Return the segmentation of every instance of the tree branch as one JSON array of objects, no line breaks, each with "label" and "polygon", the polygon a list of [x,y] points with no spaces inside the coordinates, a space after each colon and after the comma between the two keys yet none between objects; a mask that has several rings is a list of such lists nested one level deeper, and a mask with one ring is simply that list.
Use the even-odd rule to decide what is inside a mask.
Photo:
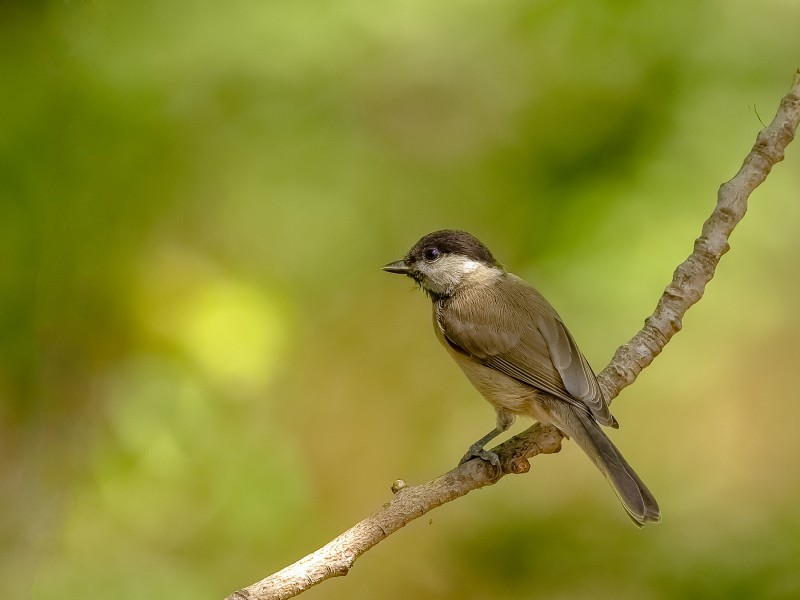
[{"label": "tree branch", "polygon": [[[672,280],[662,295],[653,314],[646,319],[644,327],[627,343],[617,350],[611,362],[597,377],[609,403],[625,387],[631,384],[642,370],[649,365],[682,326],[682,319],[687,310],[701,298],[722,256],[729,248],[728,239],[734,228],[745,215],[748,197],[759,184],[763,182],[775,164],[783,159],[785,147],[793,140],[800,118],[800,68],[795,74],[792,87],[781,103],[773,121],[759,133],[755,144],[735,176],[720,186],[716,206],[706,222],[690,256],[676,269]],[[400,528],[431,510],[476,489],[496,483],[507,473],[526,473],[530,468],[529,459],[537,455],[559,452],[562,436],[555,428],[538,423],[493,449],[501,458],[502,472],[498,473],[484,460],[472,460],[427,483],[409,488],[399,481],[393,486],[394,498],[375,512],[315,552],[274,574],[228,596],[226,600],[279,600],[292,597],[333,576],[346,575],[359,556]]]},{"label": "tree branch", "polygon": [[597,378],[609,403],[625,387],[631,384],[642,370],[650,364],[674,335],[682,328],[682,319],[687,310],[702,297],[706,284],[713,278],[718,261],[729,249],[728,239],[736,225],[746,214],[748,197],[766,178],[775,164],[783,160],[785,148],[793,140],[800,118],[800,68],[795,73],[792,88],[782,100],[773,121],[757,135],[756,142],[735,176],[719,188],[716,207],[703,226],[701,236],[695,241],[693,252],[674,272],[673,279],[660,298],[653,314],[646,319],[644,327],[628,342],[617,350],[611,362]]}]

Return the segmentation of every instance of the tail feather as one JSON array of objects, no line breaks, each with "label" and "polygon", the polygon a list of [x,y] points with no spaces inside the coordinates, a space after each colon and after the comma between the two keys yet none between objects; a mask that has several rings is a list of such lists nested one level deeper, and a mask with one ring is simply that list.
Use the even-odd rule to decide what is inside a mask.
[{"label": "tail feather", "polygon": [[565,433],[571,437],[595,464],[608,480],[625,509],[636,525],[640,527],[649,522],[659,522],[661,517],[659,506],[653,495],[592,417],[571,407],[563,405],[570,414],[562,414],[565,427]]}]

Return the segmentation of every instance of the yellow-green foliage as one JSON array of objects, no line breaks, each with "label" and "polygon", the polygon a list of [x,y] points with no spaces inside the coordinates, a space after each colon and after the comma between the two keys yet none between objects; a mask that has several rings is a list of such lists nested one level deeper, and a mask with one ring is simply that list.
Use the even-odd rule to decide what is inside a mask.
[{"label": "yellow-green foliage", "polygon": [[[800,4],[794,0],[637,2],[280,0],[95,2],[4,2],[0,15],[0,597],[46,599],[220,598],[316,548],[387,500],[393,479],[417,483],[449,469],[495,418],[433,339],[427,298],[379,270],[428,230],[454,226],[477,234],[511,270],[535,283],[558,308],[596,369],[641,325],[714,204],[717,186],[734,174],[764,120],[770,119],[797,66]],[[685,319],[685,330],[613,407],[622,427],[611,435],[660,501],[664,523],[639,531],[631,526],[606,483],[570,442],[560,455],[536,458],[531,473],[463,498],[414,523],[363,557],[351,575],[307,592],[308,599],[777,598],[800,597],[800,468],[799,315],[800,144],[759,189],[705,298]]]}]

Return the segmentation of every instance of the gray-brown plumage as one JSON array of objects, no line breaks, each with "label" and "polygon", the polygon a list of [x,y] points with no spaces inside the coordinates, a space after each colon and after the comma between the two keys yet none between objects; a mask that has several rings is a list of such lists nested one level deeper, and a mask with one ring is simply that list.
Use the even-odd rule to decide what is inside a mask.
[{"label": "gray-brown plumage", "polygon": [[498,455],[483,448],[489,441],[510,427],[516,415],[525,415],[553,425],[575,441],[610,482],[630,517],[639,525],[661,519],[656,500],[599,426],[618,427],[591,368],[558,314],[542,295],[518,277],[505,271],[481,242],[465,232],[444,229],[423,237],[409,252],[405,259],[386,265],[385,270],[410,276],[426,291],[433,301],[433,324],[437,337],[472,383],[497,411],[497,426],[470,447],[462,462],[478,456],[499,466]]}]

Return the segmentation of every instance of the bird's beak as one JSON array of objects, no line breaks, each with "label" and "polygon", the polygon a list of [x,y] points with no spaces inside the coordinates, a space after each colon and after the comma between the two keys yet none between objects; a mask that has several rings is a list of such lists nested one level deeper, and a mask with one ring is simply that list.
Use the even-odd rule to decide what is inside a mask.
[{"label": "bird's beak", "polygon": [[408,275],[409,269],[404,260],[400,260],[386,265],[381,269],[389,273],[402,274]]}]

